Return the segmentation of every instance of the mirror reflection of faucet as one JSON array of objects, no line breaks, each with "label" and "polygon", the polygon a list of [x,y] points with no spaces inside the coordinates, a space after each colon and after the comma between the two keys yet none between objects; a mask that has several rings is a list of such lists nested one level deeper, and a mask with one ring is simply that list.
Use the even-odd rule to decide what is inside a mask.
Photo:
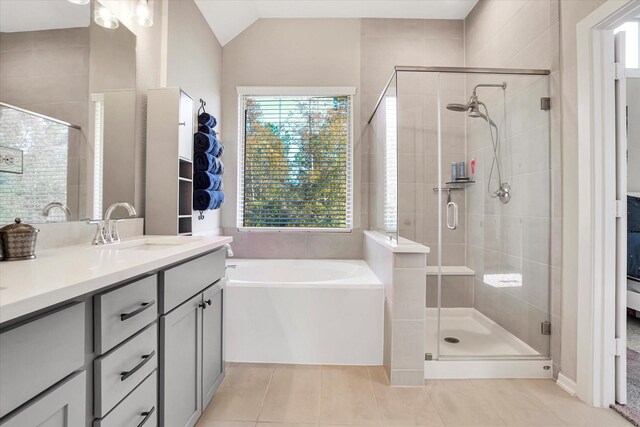
[{"label": "mirror reflection of faucet", "polygon": [[70,210],[67,206],[66,204],[59,202],[51,202],[44,207],[42,211],[42,215],[46,217],[49,217],[49,213],[50,213],[52,209],[57,208],[63,211],[64,212],[66,221],[70,221],[71,219],[71,214]]}]

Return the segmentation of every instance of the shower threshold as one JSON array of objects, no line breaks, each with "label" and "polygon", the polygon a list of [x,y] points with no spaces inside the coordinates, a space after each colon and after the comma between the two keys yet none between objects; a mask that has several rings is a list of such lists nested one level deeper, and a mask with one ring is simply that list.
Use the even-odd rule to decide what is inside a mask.
[{"label": "shower threshold", "polygon": [[[480,378],[552,378],[552,364],[550,360],[477,310],[470,308],[442,308],[441,313],[440,353],[439,360],[425,360],[425,379]],[[437,309],[428,307],[425,311],[425,355],[437,355],[438,326],[437,317]]]}]

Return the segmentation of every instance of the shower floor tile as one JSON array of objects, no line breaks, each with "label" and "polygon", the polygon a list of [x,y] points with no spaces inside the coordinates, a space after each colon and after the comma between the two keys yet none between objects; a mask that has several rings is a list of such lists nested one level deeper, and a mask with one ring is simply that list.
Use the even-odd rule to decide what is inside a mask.
[{"label": "shower floor tile", "polygon": [[[442,308],[441,313],[440,356],[485,358],[498,357],[512,357],[541,356],[538,352],[502,327],[478,311],[472,308]],[[425,353],[437,354],[438,334],[437,309],[426,308],[425,313]],[[444,340],[451,337],[455,340]],[[447,342],[457,340],[459,342]]]}]

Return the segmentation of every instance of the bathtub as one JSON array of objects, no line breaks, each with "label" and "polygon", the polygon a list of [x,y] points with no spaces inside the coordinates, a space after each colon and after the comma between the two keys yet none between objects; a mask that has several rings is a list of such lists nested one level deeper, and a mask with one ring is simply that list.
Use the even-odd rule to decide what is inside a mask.
[{"label": "bathtub", "polygon": [[364,261],[356,260],[277,260],[229,259],[226,265],[236,265],[236,269],[229,269],[225,291],[224,329],[225,335],[225,360],[233,362],[268,362],[272,363],[378,365],[382,364],[384,291],[382,284]]}]

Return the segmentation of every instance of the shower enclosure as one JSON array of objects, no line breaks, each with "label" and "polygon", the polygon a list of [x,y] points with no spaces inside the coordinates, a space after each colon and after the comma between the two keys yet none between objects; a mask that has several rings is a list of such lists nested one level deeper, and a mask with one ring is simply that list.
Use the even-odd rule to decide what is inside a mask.
[{"label": "shower enclosure", "polygon": [[[550,283],[555,262],[551,255],[552,223],[552,163],[550,146],[549,75],[548,70],[526,70],[426,67],[396,67],[369,121],[370,148],[369,187],[369,227],[398,240],[407,239],[428,246],[424,334],[425,374],[427,378],[448,377],[452,368],[446,362],[466,360],[477,369],[498,372],[511,369],[514,361],[531,361],[520,365],[525,369],[550,369]],[[528,376],[512,372],[503,375]]]}]

